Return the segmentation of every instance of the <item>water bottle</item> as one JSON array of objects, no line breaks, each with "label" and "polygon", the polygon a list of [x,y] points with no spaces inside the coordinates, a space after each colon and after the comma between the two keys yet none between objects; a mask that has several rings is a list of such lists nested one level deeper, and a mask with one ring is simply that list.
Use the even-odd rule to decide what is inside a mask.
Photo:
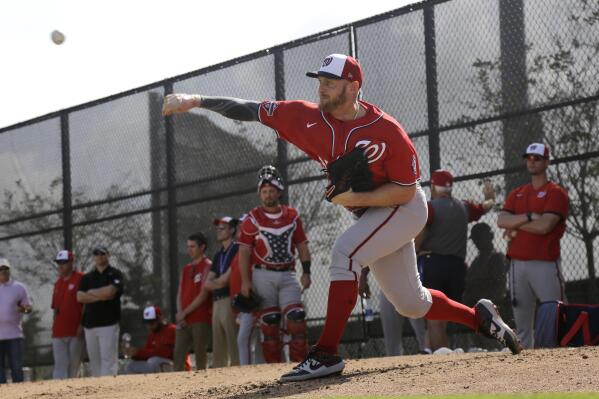
[{"label": "water bottle", "polygon": [[132,340],[131,334],[127,333],[123,333],[121,339],[122,344],[124,349],[124,357],[126,358],[130,357],[128,355],[128,351],[127,351],[131,346],[131,338]]},{"label": "water bottle", "polygon": [[364,315],[364,320],[367,322],[372,322],[374,319],[374,313],[370,303],[370,299],[362,297],[362,304]]}]

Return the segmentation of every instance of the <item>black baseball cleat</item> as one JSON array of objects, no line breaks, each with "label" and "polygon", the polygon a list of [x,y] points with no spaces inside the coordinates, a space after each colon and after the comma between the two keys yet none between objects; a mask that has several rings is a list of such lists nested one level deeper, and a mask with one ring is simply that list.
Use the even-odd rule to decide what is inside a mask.
[{"label": "black baseball cleat", "polygon": [[497,310],[495,305],[488,299],[480,299],[474,307],[479,325],[478,331],[487,337],[496,339],[510,349],[513,354],[517,354],[521,352],[523,348],[516,334],[502,319]]},{"label": "black baseball cleat", "polygon": [[341,373],[345,365],[342,359],[337,355],[333,355],[326,353],[315,347],[312,347],[305,360],[297,365],[289,372],[281,376],[281,381],[285,382],[300,381],[328,376]]}]

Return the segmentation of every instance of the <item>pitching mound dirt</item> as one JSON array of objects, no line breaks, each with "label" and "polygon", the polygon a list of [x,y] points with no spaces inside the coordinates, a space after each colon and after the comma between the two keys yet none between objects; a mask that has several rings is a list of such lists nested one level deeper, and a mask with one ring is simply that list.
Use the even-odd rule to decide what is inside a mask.
[{"label": "pitching mound dirt", "polygon": [[349,396],[368,395],[422,395],[475,393],[552,392],[599,392],[599,347],[528,351],[516,356],[506,353],[484,353],[437,356],[410,356],[349,360],[342,376],[297,383],[278,383],[279,376],[290,368],[290,364],[250,366],[216,369],[199,372],[75,379],[64,381],[46,381],[0,386],[0,398],[118,398],[122,399],[151,398],[252,398]]}]

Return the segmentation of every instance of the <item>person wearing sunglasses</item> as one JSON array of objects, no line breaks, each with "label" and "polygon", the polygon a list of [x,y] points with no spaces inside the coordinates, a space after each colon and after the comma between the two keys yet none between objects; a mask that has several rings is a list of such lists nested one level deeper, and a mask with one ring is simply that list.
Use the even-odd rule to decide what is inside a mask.
[{"label": "person wearing sunglasses", "polygon": [[510,292],[517,333],[524,348],[534,348],[533,327],[536,303],[557,300],[565,301],[564,286],[560,263],[560,240],[565,231],[569,204],[568,193],[564,188],[548,179],[547,170],[550,163],[550,151],[548,145],[541,143],[531,143],[523,155],[527,170],[531,177],[531,182],[516,188],[509,193],[497,222],[499,227],[505,229],[504,235],[508,241],[507,255],[510,260]]},{"label": "person wearing sunglasses", "polygon": [[8,359],[8,365],[10,366],[12,382],[24,382],[23,366],[24,362],[24,338],[22,324],[22,314],[27,314],[32,312],[32,308],[28,293],[25,286],[21,283],[11,278],[11,266],[8,260],[4,258],[0,260],[0,376],[0,384],[6,383],[5,368],[5,359]]},{"label": "person wearing sunglasses", "polygon": [[92,376],[115,376],[118,371],[118,355],[119,325],[121,313],[121,303],[120,299],[123,293],[123,275],[121,271],[111,265],[109,261],[110,254],[106,246],[97,246],[92,251],[95,267],[82,277],[77,295],[77,300],[85,305],[82,320],[90,366]]},{"label": "person wearing sunglasses", "polygon": [[54,314],[52,332],[52,344],[54,360],[53,379],[75,378],[79,376],[83,345],[83,333],[81,322],[83,305],[77,301],[77,294],[83,274],[74,268],[74,254],[68,250],[62,250],[57,253],[55,260],[59,275],[54,285],[51,308]]}]

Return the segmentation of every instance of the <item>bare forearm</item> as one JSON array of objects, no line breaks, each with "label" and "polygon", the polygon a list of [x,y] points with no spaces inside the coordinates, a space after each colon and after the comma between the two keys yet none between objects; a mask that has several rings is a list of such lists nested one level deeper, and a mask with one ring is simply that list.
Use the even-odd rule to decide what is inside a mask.
[{"label": "bare forearm", "polygon": [[81,291],[77,293],[77,301],[80,303],[85,304],[97,302],[101,299],[93,295],[88,292],[81,292]]},{"label": "bare forearm", "polygon": [[231,272],[231,268],[228,268],[226,272],[222,275],[214,280],[215,286],[217,288],[223,288],[228,286],[230,278]]},{"label": "bare forearm", "polygon": [[297,245],[298,253],[299,258],[301,262],[310,261],[311,261],[311,257],[310,252],[308,248],[307,242],[303,242],[303,243]]},{"label": "bare forearm", "polygon": [[239,252],[239,268],[242,282],[250,282],[250,275],[249,271],[250,265],[250,259],[251,251],[249,247],[240,245]]},{"label": "bare forearm", "polygon": [[205,289],[202,289],[197,297],[183,310],[186,315],[190,314],[192,312],[205,302],[209,294],[209,291]]},{"label": "bare forearm", "polygon": [[519,230],[525,231],[530,233],[542,235],[550,233],[555,227],[557,223],[561,220],[561,216],[554,214],[546,214],[541,215],[537,214],[532,214],[533,221],[525,224],[520,227],[519,226]]},{"label": "bare forearm", "polygon": [[113,299],[117,292],[117,288],[111,285],[110,285],[103,287],[89,290],[87,293],[96,297],[97,297],[101,300],[108,300]]},{"label": "bare forearm", "polygon": [[524,224],[528,223],[528,218],[526,214],[511,214],[506,212],[502,212],[498,217],[497,225],[501,228],[508,229],[512,230],[520,228]]},{"label": "bare forearm", "polygon": [[414,197],[416,190],[416,185],[407,186],[403,186],[393,183],[387,183],[370,192],[349,192],[343,193],[333,198],[332,202],[346,206],[359,207],[384,207],[402,205],[407,203]]}]

